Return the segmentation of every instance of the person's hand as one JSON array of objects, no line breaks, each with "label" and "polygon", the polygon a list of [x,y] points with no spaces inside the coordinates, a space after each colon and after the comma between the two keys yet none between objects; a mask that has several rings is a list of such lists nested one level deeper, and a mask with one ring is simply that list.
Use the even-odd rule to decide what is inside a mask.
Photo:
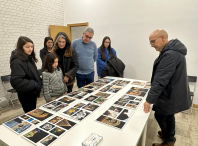
[{"label": "person's hand", "polygon": [[63,80],[64,83],[67,83],[69,79],[69,78],[65,76]]},{"label": "person's hand", "polygon": [[65,96],[67,93],[68,92],[65,92]]},{"label": "person's hand", "polygon": [[144,112],[146,113],[150,112],[150,106],[151,104],[147,102],[145,102],[144,105]]}]

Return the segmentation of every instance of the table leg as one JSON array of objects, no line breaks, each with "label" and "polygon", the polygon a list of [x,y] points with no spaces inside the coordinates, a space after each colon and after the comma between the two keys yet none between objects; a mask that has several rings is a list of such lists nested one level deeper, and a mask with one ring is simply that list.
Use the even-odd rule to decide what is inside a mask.
[{"label": "table leg", "polygon": [[145,146],[146,144],[146,139],[147,127],[147,123],[146,123],[142,132],[142,133],[141,137],[137,146]]}]

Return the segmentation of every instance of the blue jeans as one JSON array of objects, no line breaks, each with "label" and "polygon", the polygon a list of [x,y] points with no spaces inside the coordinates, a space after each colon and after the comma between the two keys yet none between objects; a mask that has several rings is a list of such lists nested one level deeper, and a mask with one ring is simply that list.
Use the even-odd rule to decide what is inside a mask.
[{"label": "blue jeans", "polygon": [[167,142],[174,141],[175,129],[175,118],[174,114],[172,115],[163,115],[155,113],[155,117],[162,131],[163,136],[163,140],[164,138],[166,143]]},{"label": "blue jeans", "polygon": [[77,83],[78,88],[80,88],[84,86],[93,82],[94,82],[94,71],[89,74],[85,75],[76,73]]}]

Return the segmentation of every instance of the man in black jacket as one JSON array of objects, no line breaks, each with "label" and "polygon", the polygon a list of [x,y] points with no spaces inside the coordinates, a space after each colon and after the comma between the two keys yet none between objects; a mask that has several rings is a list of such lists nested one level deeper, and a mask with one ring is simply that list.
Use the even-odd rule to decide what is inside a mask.
[{"label": "man in black jacket", "polygon": [[161,29],[153,31],[149,37],[150,45],[156,49],[156,51],[161,52],[157,58],[154,63],[152,76],[151,81],[151,88],[144,104],[144,110],[147,114],[150,110],[150,105],[153,104],[153,109],[155,112],[155,117],[161,129],[158,133],[161,138],[163,139],[163,143],[159,144],[154,142],[153,146],[174,146],[176,139],[174,136],[175,134],[175,119],[174,114],[185,110],[189,109],[192,103],[189,92],[189,87],[187,77],[186,62],[185,55],[187,54],[187,50],[185,46],[177,39],[172,40],[168,41],[168,36],[167,32]]}]

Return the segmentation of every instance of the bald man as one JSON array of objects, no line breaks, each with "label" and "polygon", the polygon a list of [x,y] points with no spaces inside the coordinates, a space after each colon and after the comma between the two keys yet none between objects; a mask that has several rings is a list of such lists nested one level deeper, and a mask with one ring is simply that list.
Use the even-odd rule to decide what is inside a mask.
[{"label": "bald man", "polygon": [[185,55],[187,54],[187,50],[185,46],[177,39],[175,39],[168,41],[168,35],[166,31],[162,29],[158,29],[151,33],[149,37],[150,45],[160,52],[154,63],[152,76],[151,81],[151,87],[145,102],[144,105],[144,110],[147,114],[150,110],[150,105],[153,104],[153,109],[155,112],[155,117],[162,131],[158,131],[159,136],[164,141],[161,143],[153,143],[153,146],[174,146],[176,139],[174,136],[175,134],[175,119],[174,114],[185,110],[189,109],[192,103],[190,96],[189,87],[187,77],[186,62]]}]

